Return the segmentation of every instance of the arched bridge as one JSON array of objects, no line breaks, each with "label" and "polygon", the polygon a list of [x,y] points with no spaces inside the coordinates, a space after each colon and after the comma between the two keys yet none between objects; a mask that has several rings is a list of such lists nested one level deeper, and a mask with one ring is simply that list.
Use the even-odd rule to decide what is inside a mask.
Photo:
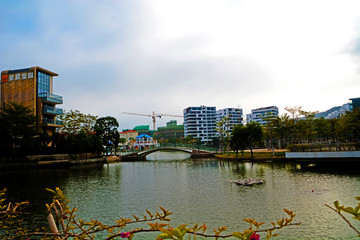
[{"label": "arched bridge", "polygon": [[187,153],[191,154],[191,158],[211,157],[215,155],[211,152],[201,151],[191,149],[176,147],[158,147],[160,148],[156,148],[144,151],[138,153],[134,153],[122,156],[121,157],[122,160],[145,160],[147,155],[159,151],[178,151]]},{"label": "arched bridge", "polygon": [[192,149],[188,149],[172,147],[159,147],[161,148],[157,148],[148,150],[138,153],[138,156],[141,157],[145,157],[150,154],[158,151],[178,151],[187,153],[191,154],[193,150]]}]

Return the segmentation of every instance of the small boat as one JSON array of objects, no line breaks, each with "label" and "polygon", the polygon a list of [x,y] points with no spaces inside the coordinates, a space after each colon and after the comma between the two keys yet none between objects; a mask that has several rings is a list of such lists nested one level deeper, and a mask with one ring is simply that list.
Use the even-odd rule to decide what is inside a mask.
[{"label": "small boat", "polygon": [[246,186],[250,186],[255,185],[262,184],[265,182],[262,180],[255,180],[251,179],[248,179],[244,180],[240,180],[234,183],[237,183],[239,185]]}]

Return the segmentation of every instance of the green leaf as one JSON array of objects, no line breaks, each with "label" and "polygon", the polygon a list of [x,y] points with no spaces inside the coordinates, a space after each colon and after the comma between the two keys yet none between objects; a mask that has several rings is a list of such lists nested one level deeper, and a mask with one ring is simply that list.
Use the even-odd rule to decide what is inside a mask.
[{"label": "green leaf", "polygon": [[169,239],[170,238],[168,234],[162,233],[163,234],[159,234],[156,239]]},{"label": "green leaf", "polygon": [[359,215],[360,207],[360,205],[356,207],[354,211],[355,214],[358,215]]},{"label": "green leaf", "polygon": [[244,235],[243,234],[243,233],[238,232],[234,232],[230,234],[231,236],[242,239]]},{"label": "green leaf", "polygon": [[185,227],[188,225],[184,224],[185,225],[181,225],[176,228],[179,229],[182,235],[185,235],[188,231],[189,230]]},{"label": "green leaf", "polygon": [[57,193],[53,190],[48,188],[45,188],[45,190],[50,192],[54,194],[55,194]]},{"label": "green leaf", "polygon": [[345,207],[347,208],[343,208],[343,212],[344,211],[351,214],[356,214],[354,208],[350,207]]},{"label": "green leaf", "polygon": [[183,235],[178,228],[177,228],[173,230],[172,233],[172,234],[178,238],[178,239],[182,240],[183,239]]}]

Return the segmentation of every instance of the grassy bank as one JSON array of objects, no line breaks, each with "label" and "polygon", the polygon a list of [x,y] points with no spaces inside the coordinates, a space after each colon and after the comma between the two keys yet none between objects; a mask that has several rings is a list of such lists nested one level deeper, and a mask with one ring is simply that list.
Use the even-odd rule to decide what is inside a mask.
[{"label": "grassy bank", "polygon": [[[265,152],[259,151],[254,151],[253,154],[253,159],[255,160],[274,159],[285,159],[285,152],[275,152],[275,155],[273,155],[273,152],[269,151],[263,151]],[[251,159],[251,153],[247,151],[245,152],[239,152],[237,156],[236,153],[232,152],[228,153],[218,154],[215,156],[219,158],[232,159],[247,160]]]}]

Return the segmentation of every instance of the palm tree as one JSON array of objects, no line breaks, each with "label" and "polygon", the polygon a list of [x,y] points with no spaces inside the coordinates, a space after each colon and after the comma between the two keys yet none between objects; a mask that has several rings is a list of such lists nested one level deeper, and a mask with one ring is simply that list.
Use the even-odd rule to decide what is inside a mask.
[{"label": "palm tree", "polygon": [[0,130],[1,136],[0,134],[2,148],[5,148],[7,152],[6,146],[10,146],[13,158],[20,154],[21,155],[25,155],[31,149],[30,145],[34,144],[34,139],[37,134],[36,129],[36,118],[31,110],[27,107],[21,104],[13,103],[8,103],[0,112],[0,123],[1,121]]}]

